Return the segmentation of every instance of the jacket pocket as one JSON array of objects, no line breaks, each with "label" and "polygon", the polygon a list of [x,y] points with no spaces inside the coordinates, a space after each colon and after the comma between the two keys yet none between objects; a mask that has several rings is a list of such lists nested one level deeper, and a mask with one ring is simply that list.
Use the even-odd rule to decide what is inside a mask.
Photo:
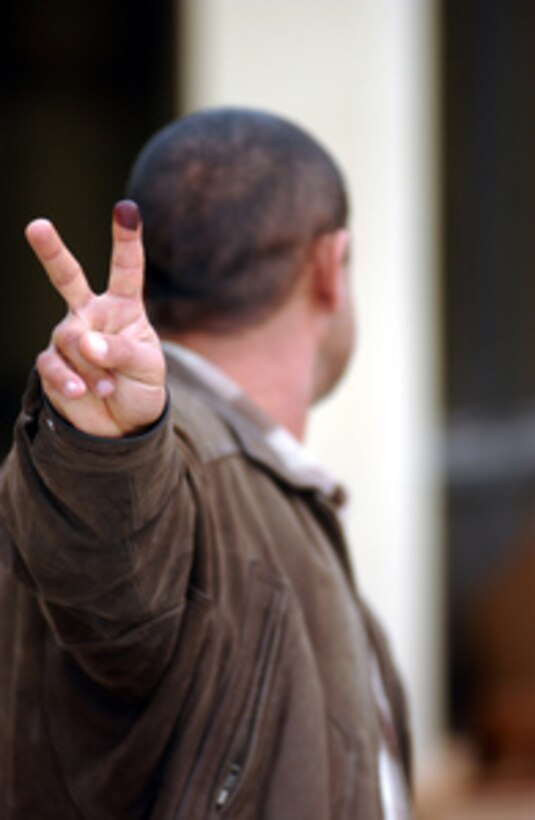
[{"label": "jacket pocket", "polygon": [[[50,742],[49,751],[59,769],[65,787],[65,803],[76,807],[76,815],[87,820],[133,820],[161,815],[152,813],[155,793],[159,793],[159,778],[175,726],[187,722],[193,681],[193,674],[201,665],[208,650],[212,608],[210,600],[192,587],[189,597],[176,629],[177,647],[172,661],[150,698],[142,701],[127,700],[103,688],[89,678],[65,651],[61,650],[50,634],[44,647],[43,710]],[[153,620],[145,628],[158,631],[159,622]],[[111,655],[118,654],[112,645],[108,648]]]},{"label": "jacket pocket", "polygon": [[274,694],[276,674],[286,609],[287,586],[255,561],[250,568],[248,600],[237,652],[213,719],[209,727],[196,764],[192,772],[175,820],[204,820],[234,815],[236,803],[246,793],[259,788],[270,753],[265,734],[273,731]]}]

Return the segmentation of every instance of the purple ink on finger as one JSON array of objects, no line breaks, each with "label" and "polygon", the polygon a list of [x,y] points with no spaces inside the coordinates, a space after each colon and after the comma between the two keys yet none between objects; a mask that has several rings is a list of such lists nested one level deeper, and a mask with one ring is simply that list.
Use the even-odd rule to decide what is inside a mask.
[{"label": "purple ink on finger", "polygon": [[140,221],[140,215],[138,206],[133,200],[121,200],[114,205],[113,214],[114,218],[121,227],[131,230],[135,230],[138,228]]}]

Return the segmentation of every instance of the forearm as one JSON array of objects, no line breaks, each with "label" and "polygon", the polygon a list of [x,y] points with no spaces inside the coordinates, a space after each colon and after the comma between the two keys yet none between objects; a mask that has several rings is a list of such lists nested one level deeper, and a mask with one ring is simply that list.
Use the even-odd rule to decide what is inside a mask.
[{"label": "forearm", "polygon": [[[91,675],[107,685],[116,685],[108,676],[123,678],[123,671],[114,667],[124,653],[124,666],[132,670],[146,667],[149,658],[153,676],[165,661],[178,625],[188,582],[193,541],[194,511],[183,461],[166,416],[144,434],[119,440],[105,440],[81,434],[60,419],[45,403],[35,378],[25,398],[24,411],[17,425],[15,445],[5,467],[1,491],[1,515],[17,563],[21,563],[59,643],[72,652]],[[112,652],[114,672],[109,667]]]}]

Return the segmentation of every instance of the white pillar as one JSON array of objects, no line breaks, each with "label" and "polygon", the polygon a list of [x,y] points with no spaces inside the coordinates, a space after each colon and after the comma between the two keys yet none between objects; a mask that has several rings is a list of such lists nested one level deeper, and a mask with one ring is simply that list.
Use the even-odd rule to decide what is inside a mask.
[{"label": "white pillar", "polygon": [[438,738],[442,717],[440,621],[442,594],[440,550],[441,536],[435,451],[439,424],[437,393],[438,349],[436,316],[437,250],[436,66],[435,31],[437,12],[434,0],[191,0],[185,3],[182,36],[184,86],[181,93],[188,111],[209,105],[240,104],[264,107],[285,115],[307,127],[331,148],[346,171],[354,206],[355,291],[360,325],[360,344],[354,365],[338,394],[316,412],[309,443],[323,461],[350,486],[354,499],[347,524],[361,588],[384,620],[408,686],[412,707],[418,763]]}]

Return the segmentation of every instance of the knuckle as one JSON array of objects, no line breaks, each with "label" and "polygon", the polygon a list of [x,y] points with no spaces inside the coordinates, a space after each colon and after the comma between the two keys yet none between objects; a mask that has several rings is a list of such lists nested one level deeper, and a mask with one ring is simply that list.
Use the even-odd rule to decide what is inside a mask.
[{"label": "knuckle", "polygon": [[46,350],[42,351],[37,355],[36,360],[36,367],[38,371],[42,374],[46,370],[48,365],[50,361],[51,353],[50,349],[47,348]]},{"label": "knuckle", "polygon": [[77,322],[69,316],[53,329],[52,340],[55,346],[62,349],[71,349],[75,347],[81,334],[81,332]]},{"label": "knuckle", "polygon": [[64,336],[64,329],[61,324],[53,329],[51,336],[51,342],[53,345],[58,347],[61,346]]},{"label": "knuckle", "polygon": [[36,361],[36,367],[42,379],[55,383],[63,371],[63,364],[57,355],[50,350],[46,350],[39,354]]},{"label": "knuckle", "polygon": [[143,260],[143,252],[136,238],[125,238],[115,246],[112,260],[113,266],[122,270],[136,270]]},{"label": "knuckle", "polygon": [[114,259],[113,267],[116,273],[127,276],[128,275],[134,275],[138,268],[136,261],[131,258],[127,258],[126,256],[119,256]]},{"label": "knuckle", "polygon": [[[55,281],[58,287],[61,288],[69,287],[75,280],[83,274],[82,268],[78,262],[71,262],[71,264],[63,266],[58,264],[58,269],[56,272]],[[63,260],[58,259],[58,262]]]},{"label": "knuckle", "polygon": [[45,264],[55,264],[60,259],[64,249],[63,243],[61,241],[58,236],[52,236],[49,240],[49,246],[44,248],[42,252],[42,258]]}]

